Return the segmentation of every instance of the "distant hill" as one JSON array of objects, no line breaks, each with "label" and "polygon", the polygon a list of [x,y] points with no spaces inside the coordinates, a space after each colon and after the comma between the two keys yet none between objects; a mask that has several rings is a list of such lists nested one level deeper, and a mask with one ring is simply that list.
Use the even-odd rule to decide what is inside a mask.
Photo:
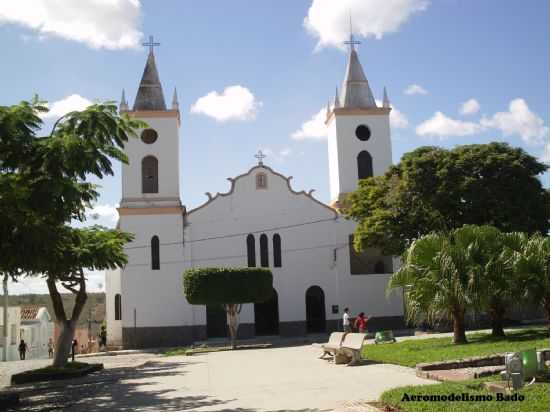
[{"label": "distant hill", "polygon": [[[105,319],[105,293],[88,293],[88,298],[78,323],[81,326],[87,326],[89,318],[93,324],[101,324]],[[48,294],[25,294],[9,296],[9,306],[46,306],[51,316],[55,320],[52,302]],[[74,305],[75,295],[71,293],[66,294],[61,294],[67,316],[70,317]]]}]

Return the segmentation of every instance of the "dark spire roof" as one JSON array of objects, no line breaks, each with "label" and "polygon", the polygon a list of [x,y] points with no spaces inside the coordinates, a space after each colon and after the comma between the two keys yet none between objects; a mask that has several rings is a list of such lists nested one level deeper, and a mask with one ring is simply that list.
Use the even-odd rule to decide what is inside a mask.
[{"label": "dark spire roof", "polygon": [[146,64],[135,100],[133,110],[166,110],[166,106],[155,60],[153,52],[151,51],[148,56]]},{"label": "dark spire roof", "polygon": [[346,71],[346,75],[343,84],[339,101],[342,108],[368,108],[377,107],[376,103],[360,62],[357,53],[352,45],[350,52]]}]

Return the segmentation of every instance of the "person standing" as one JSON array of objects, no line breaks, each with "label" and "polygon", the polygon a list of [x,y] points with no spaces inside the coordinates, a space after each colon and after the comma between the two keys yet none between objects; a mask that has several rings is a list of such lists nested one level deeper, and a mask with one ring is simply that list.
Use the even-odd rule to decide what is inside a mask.
[{"label": "person standing", "polygon": [[344,332],[348,333],[351,332],[351,326],[349,312],[349,308],[346,307],[344,310],[343,319],[343,328]]},{"label": "person standing", "polygon": [[71,352],[72,358],[72,362],[76,361],[75,360],[76,350],[77,352],[78,347],[78,343],[76,337],[72,342],[72,354]]},{"label": "person standing", "polygon": [[25,339],[21,339],[20,343],[18,348],[20,356],[20,360],[25,360],[26,357],[27,345],[24,340]]},{"label": "person standing", "polygon": [[49,338],[48,345],[48,356],[49,358],[53,358],[54,350],[53,346],[53,342],[52,338]]},{"label": "person standing", "polygon": [[366,327],[368,319],[369,318],[365,316],[364,312],[360,312],[355,321],[355,326],[359,333],[365,333],[366,331]]},{"label": "person standing", "polygon": [[107,338],[107,334],[105,326],[102,326],[101,329],[99,337],[100,337],[100,350],[102,347],[105,351],[106,349]]}]

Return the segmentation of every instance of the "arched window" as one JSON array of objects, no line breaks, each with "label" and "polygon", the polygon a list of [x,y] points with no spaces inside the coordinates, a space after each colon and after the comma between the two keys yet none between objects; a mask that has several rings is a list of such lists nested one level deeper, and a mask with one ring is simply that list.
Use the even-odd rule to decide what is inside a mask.
[{"label": "arched window", "polygon": [[267,176],[265,173],[261,172],[256,174],[256,189],[267,189]]},{"label": "arched window", "polygon": [[281,258],[281,238],[279,234],[274,234],[273,237],[273,257],[274,267],[281,267],[282,263]]},{"label": "arched window", "polygon": [[364,179],[373,176],[373,169],[372,158],[370,154],[366,151],[361,151],[357,157],[358,173],[358,179]]},{"label": "arched window", "polygon": [[384,274],[385,272],[385,266],[383,261],[381,260],[377,262],[376,262],[374,266],[374,272],[377,274]]},{"label": "arched window", "polygon": [[142,159],[142,193],[158,193],[158,160],[153,156],[147,156]]},{"label": "arched window", "polygon": [[115,307],[115,320],[121,320],[121,295],[116,293],[114,301]]},{"label": "arched window", "polygon": [[151,238],[151,266],[152,270],[159,270],[160,268],[160,250],[159,239],[156,235]]},{"label": "arched window", "polygon": [[256,267],[256,263],[255,244],[255,239],[253,234],[249,234],[247,237],[246,241],[247,247],[247,251],[248,267]]},{"label": "arched window", "polygon": [[260,254],[261,266],[264,267],[269,267],[269,263],[268,242],[268,238],[266,234],[262,234],[260,237]]}]

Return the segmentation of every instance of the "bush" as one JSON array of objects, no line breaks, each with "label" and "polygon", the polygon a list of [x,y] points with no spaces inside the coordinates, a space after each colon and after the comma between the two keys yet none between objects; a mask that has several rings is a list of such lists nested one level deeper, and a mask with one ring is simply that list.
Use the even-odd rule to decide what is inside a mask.
[{"label": "bush", "polygon": [[187,300],[192,304],[208,305],[213,304],[237,304],[262,302],[268,300],[271,296],[273,292],[273,277],[270,269],[256,268],[198,268],[187,270],[184,274],[184,290]]}]

